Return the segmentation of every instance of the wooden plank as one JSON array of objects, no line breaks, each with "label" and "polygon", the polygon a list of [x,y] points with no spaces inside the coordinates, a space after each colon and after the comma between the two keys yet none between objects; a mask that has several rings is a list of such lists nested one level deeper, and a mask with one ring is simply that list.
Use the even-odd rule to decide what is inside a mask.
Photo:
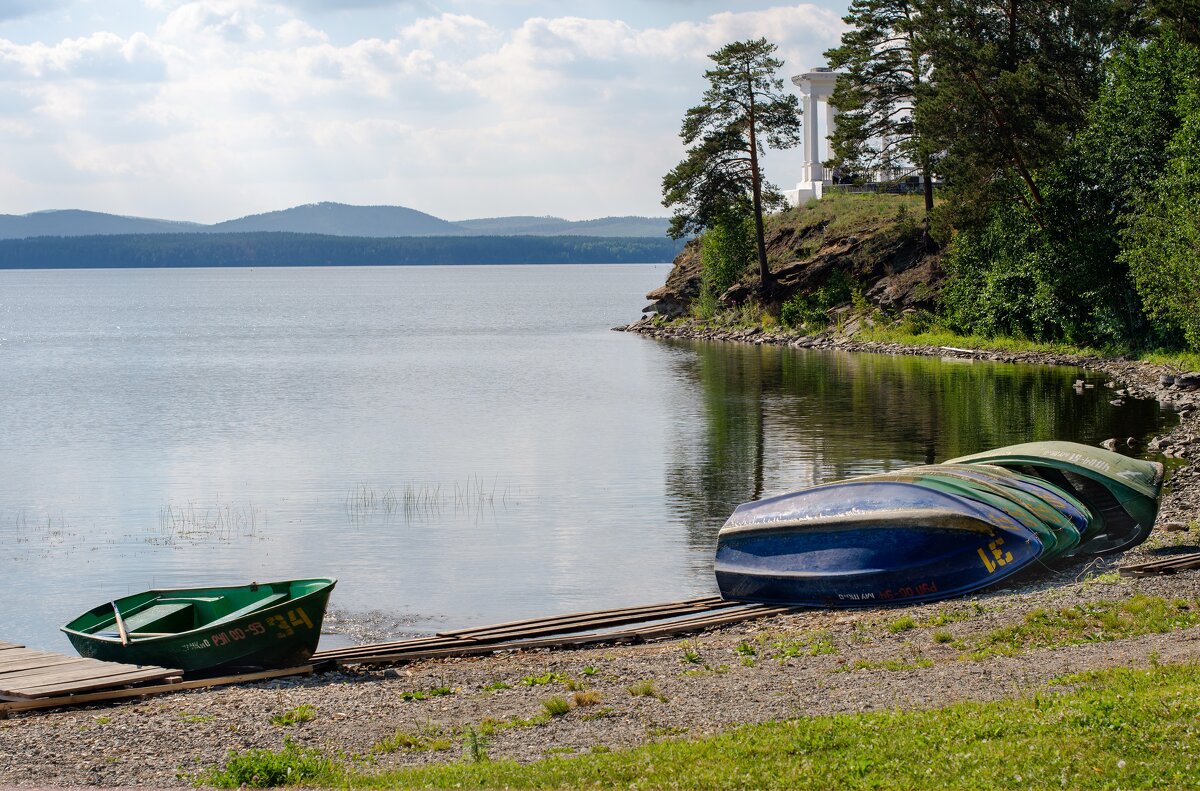
[{"label": "wooden plank", "polygon": [[1142,576],[1154,574],[1171,573],[1177,570],[1184,570],[1200,568],[1200,553],[1191,553],[1172,557],[1123,566],[1119,570],[1120,574],[1126,576]]},{"label": "wooden plank", "polygon": [[717,615],[707,614],[689,619],[683,619],[655,627],[525,640],[403,652],[385,652],[371,656],[355,656],[337,660],[339,665],[368,664],[394,664],[429,659],[474,656],[511,650],[528,650],[540,648],[582,647],[595,644],[638,641],[698,631],[715,626],[760,618],[791,611],[796,608],[749,605],[738,610]]},{"label": "wooden plank", "polygon": [[48,683],[26,689],[26,698],[38,698],[63,694],[74,694],[103,689],[155,682],[163,682],[170,678],[181,678],[177,675],[169,676],[158,673],[147,673],[143,671],[100,678],[71,681],[63,683]]},{"label": "wooden plank", "polygon": [[0,650],[5,650],[23,648],[24,646],[18,644],[0,641]]},{"label": "wooden plank", "polygon": [[50,667],[71,663],[77,661],[75,658],[51,654],[43,657],[27,658],[20,662],[0,665],[0,689],[6,679],[11,674],[26,670]]},{"label": "wooden plank", "polygon": [[719,597],[703,597],[680,601],[594,611],[569,613],[552,616],[547,616],[485,626],[438,633],[443,636],[476,637],[482,634],[511,630],[515,628],[527,626],[537,628],[547,625],[581,619],[594,619],[608,616],[621,617],[664,609],[684,607],[704,608],[729,603]]},{"label": "wooden plank", "polygon": [[462,644],[481,644],[573,632],[676,617],[697,611],[701,612],[743,606],[741,602],[733,602],[714,597],[705,597],[696,599],[636,607],[619,608],[588,613],[570,613],[551,617],[529,619],[459,631],[444,632],[433,638],[424,638],[331,650],[315,654],[312,661],[339,661],[357,656],[371,656],[419,650],[430,650]]},{"label": "wooden plank", "polygon": [[[30,669],[3,675],[3,681],[8,687],[23,688],[36,684],[45,679],[56,681],[81,680],[147,672],[135,666],[110,663],[98,663],[88,660],[75,659],[74,661],[60,665]],[[173,671],[158,669],[150,669],[151,673],[157,672],[169,676]]]},{"label": "wooden plank", "polygon": [[0,718],[12,712],[28,711],[151,696],[165,693],[250,682],[288,676],[305,675],[312,672],[311,664],[298,667],[280,670],[267,671],[160,685],[40,698],[34,700],[0,703]]},{"label": "wooden plank", "polygon": [[101,669],[90,667],[69,668],[60,672],[28,676],[6,681],[6,687],[0,694],[9,698],[31,698],[59,692],[92,690],[107,687],[122,686],[132,683],[156,681],[171,675],[177,675],[179,671],[161,669],[149,670],[117,665],[115,669]]}]

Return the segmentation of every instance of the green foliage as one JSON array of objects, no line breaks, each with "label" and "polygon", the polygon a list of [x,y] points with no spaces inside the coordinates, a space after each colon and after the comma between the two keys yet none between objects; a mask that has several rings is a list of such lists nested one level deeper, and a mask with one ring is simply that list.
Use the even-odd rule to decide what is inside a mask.
[{"label": "green foliage", "polygon": [[854,278],[842,270],[838,269],[830,273],[825,283],[810,293],[797,293],[781,306],[780,319],[785,326],[796,328],[823,328],[829,325],[828,311],[835,307],[853,301],[857,292],[861,298],[862,286]]},{"label": "green foliage", "polygon": [[272,724],[278,727],[290,727],[297,724],[310,721],[314,719],[316,715],[316,711],[315,707],[309,704],[302,704],[286,712],[279,714],[273,715],[271,719]]},{"label": "green foliage", "polygon": [[253,749],[244,752],[230,751],[224,769],[214,769],[198,777],[204,784],[220,788],[233,788],[246,787],[263,788],[310,783],[319,779],[332,785],[331,779],[337,775],[338,768],[334,761],[314,749],[301,749],[289,740],[281,750]]},{"label": "green foliage", "polygon": [[1182,122],[1166,148],[1169,161],[1150,189],[1140,196],[1133,211],[1130,226],[1123,239],[1125,246],[1121,258],[1130,268],[1134,282],[1149,315],[1166,327],[1181,334],[1190,348],[1200,351],[1200,65],[1195,70],[1197,78],[1177,103]]},{"label": "green foliage", "polygon": [[[1005,187],[1013,199],[993,207],[978,224],[965,228],[956,238],[945,265],[951,278],[941,294],[951,329],[962,332],[1109,346],[1176,344],[1196,306],[1197,291],[1175,288],[1176,283],[1193,283],[1187,228],[1195,213],[1187,202],[1195,193],[1194,185],[1174,177],[1167,167],[1173,151],[1189,156],[1195,146],[1186,139],[1187,98],[1200,78],[1200,55],[1168,34],[1143,43],[1126,42],[1106,61],[1104,87],[1086,112],[1087,126],[1063,145],[1062,154],[1039,173],[1040,192],[1036,195],[1014,178]],[[1158,325],[1149,324],[1142,300]]]},{"label": "green foliage", "polygon": [[468,726],[464,738],[463,746],[465,756],[470,763],[477,764],[488,761],[488,748],[490,744],[489,739],[473,727]]},{"label": "green foliage", "polygon": [[904,615],[894,620],[888,624],[888,631],[894,633],[899,633],[916,628],[917,624],[914,618],[910,615]]},{"label": "green foliage", "polygon": [[755,243],[752,217],[746,211],[729,211],[716,218],[713,223],[700,237],[701,283],[700,306],[704,318],[711,318],[718,305],[718,298],[741,277],[752,264],[755,256]]}]

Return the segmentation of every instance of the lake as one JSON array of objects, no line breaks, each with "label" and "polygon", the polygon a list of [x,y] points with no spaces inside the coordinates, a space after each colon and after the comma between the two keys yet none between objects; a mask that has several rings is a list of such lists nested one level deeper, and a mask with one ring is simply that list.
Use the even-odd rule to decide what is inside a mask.
[{"label": "lake", "polygon": [[[1073,369],[653,340],[609,330],[637,318],[645,293],[665,280],[666,265],[0,271],[0,566],[6,580],[0,639],[69,652],[56,627],[96,604],[145,588],[336,575],[330,629],[372,639],[558,612],[668,600],[715,592],[711,556],[718,526],[739,502],[847,475],[897,468],[1020,441],[1055,438],[1097,443],[1111,436],[1147,438],[1174,420],[1151,401],[1112,406],[1102,378]],[[1099,386],[1077,395],[1070,385],[1080,376]]]}]

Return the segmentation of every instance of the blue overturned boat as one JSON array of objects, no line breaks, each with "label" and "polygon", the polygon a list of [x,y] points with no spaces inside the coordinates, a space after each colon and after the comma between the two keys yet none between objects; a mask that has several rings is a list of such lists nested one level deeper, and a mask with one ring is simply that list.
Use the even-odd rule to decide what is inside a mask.
[{"label": "blue overturned boat", "polygon": [[936,465],[927,465],[826,484],[738,506],[719,533],[715,561],[716,579],[724,599],[818,607],[849,607],[927,601],[971,593],[1007,578],[1031,565],[1077,554],[1107,552],[1128,548],[1145,539],[1153,525],[1162,483],[1162,465],[1072,443],[1040,442],[1002,448]]},{"label": "blue overturned boat", "polygon": [[968,593],[1008,577],[1037,560],[1045,549],[1040,533],[995,505],[910,481],[859,479],[828,484],[739,506],[719,533],[715,569],[721,595],[728,599],[821,607],[848,607],[931,600]]}]

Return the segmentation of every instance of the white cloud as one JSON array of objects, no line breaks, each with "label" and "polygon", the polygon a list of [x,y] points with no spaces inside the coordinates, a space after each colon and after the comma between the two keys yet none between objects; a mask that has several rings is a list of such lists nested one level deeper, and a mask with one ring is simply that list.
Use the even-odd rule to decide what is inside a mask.
[{"label": "white cloud", "polygon": [[[17,163],[15,152],[0,149],[0,172],[16,173],[41,207],[92,202],[86,207],[211,220],[308,201],[330,199],[361,203],[397,202],[450,217],[495,214],[496,195],[504,194],[512,213],[569,213],[576,216],[659,211],[658,179],[682,154],[676,134],[680,116],[700,95],[707,54],[732,40],[763,35],[779,43],[791,74],[814,65],[841,29],[836,13],[811,5],[779,6],[654,26],[616,18],[535,15],[506,28],[471,13],[425,15],[356,35],[294,10],[297,5],[246,0],[143,0],[159,17],[146,33],[95,33],[50,44],[0,41],[0,138],[40,147],[38,156]],[[82,186],[78,191],[56,192],[74,172]],[[40,186],[33,165],[55,175]],[[26,211],[10,196],[0,211]]]}]

